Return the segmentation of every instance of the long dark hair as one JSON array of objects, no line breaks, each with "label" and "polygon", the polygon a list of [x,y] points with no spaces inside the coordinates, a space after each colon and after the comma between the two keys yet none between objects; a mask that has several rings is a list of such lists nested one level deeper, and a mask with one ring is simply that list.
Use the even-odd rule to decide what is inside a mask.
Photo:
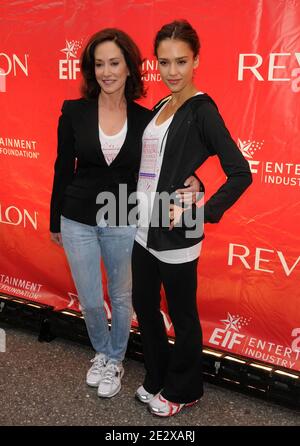
[{"label": "long dark hair", "polygon": [[187,20],[181,19],[183,20],[176,20],[168,24],[165,24],[157,33],[154,40],[154,53],[157,58],[157,50],[159,45],[163,40],[168,39],[175,39],[183,41],[187,43],[190,47],[195,57],[199,54],[200,48],[200,41],[197,33]]},{"label": "long dark hair", "polygon": [[119,47],[123,54],[130,74],[127,78],[125,88],[125,95],[127,100],[131,101],[146,95],[143,82],[141,69],[142,67],[142,60],[140,50],[130,36],[121,30],[114,28],[106,28],[92,35],[87,44],[81,56],[81,70],[83,77],[83,82],[81,88],[81,92],[84,97],[88,99],[97,98],[101,90],[95,76],[95,64],[94,53],[97,45],[107,41],[112,41]]}]

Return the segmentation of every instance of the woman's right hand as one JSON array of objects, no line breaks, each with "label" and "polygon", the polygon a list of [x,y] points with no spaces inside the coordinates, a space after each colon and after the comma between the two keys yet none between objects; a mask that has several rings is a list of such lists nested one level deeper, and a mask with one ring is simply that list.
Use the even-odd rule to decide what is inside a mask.
[{"label": "woman's right hand", "polygon": [[50,232],[50,236],[51,240],[52,241],[58,245],[61,246],[63,246],[61,233],[54,233]]}]

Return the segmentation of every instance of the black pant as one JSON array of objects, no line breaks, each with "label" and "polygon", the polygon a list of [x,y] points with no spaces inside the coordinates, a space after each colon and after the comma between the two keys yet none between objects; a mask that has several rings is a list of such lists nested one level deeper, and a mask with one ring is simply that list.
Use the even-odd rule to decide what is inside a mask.
[{"label": "black pant", "polygon": [[[170,401],[180,403],[188,403],[200,398],[203,394],[202,365],[202,333],[198,315],[196,299],[197,279],[197,267],[198,259],[190,262],[179,264],[168,264],[159,260],[135,241],[132,256],[133,292],[133,305],[137,316],[142,338],[146,375],[143,385],[147,391],[154,394],[163,389],[162,396]],[[170,348],[162,315],[160,311],[160,293],[161,283],[164,287],[168,306],[168,312],[174,327],[175,335],[175,344]]]}]

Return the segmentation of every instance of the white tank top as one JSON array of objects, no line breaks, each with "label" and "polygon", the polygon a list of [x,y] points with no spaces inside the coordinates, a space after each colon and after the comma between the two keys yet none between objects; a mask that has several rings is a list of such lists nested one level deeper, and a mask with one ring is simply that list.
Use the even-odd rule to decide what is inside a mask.
[{"label": "white tank top", "polygon": [[106,135],[103,131],[99,124],[99,135],[101,147],[104,157],[106,161],[107,165],[110,165],[115,159],[124,143],[126,137],[127,129],[127,118],[122,129],[117,134],[111,135]]}]

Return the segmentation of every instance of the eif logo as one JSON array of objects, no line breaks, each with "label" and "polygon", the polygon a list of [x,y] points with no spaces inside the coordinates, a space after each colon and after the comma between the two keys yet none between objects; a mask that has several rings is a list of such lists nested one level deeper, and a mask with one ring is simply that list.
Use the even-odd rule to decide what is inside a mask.
[{"label": "eif logo", "polygon": [[258,173],[257,169],[261,161],[257,161],[253,159],[253,156],[256,151],[261,149],[264,143],[264,141],[260,142],[256,141],[249,141],[251,140],[243,141],[238,138],[238,146],[243,155],[247,160],[249,164],[251,172],[254,173]]},{"label": "eif logo", "polygon": [[265,141],[244,140],[238,139],[237,144],[241,152],[249,164],[251,172],[254,174],[259,174],[260,181],[265,184],[272,184],[278,186],[300,186],[300,163],[295,163],[288,161],[260,161],[253,159],[256,155],[256,151],[259,151],[262,147]]},{"label": "eif logo", "polygon": [[15,77],[20,73],[24,73],[27,78],[28,76],[28,54],[24,54],[23,58],[19,57],[15,54],[9,55],[2,52],[0,55],[0,92],[7,92],[7,77],[11,75]]},{"label": "eif logo", "polygon": [[66,57],[65,59],[59,59],[59,79],[64,80],[77,80],[77,73],[80,72],[80,61],[77,56],[78,51],[82,45],[82,41],[74,40],[70,41],[66,40],[66,44],[65,48],[59,50],[64,53]]},{"label": "eif logo", "polygon": [[216,328],[213,332],[209,340],[209,343],[217,346],[231,350],[233,349],[235,345],[240,345],[245,337],[246,336],[239,333],[242,326],[247,326],[252,318],[245,318],[239,315],[231,315],[228,311],[227,315],[227,319],[221,321],[225,326],[225,328]]},{"label": "eif logo", "polygon": [[5,330],[1,329],[0,330],[0,353],[6,352],[6,334]]}]

